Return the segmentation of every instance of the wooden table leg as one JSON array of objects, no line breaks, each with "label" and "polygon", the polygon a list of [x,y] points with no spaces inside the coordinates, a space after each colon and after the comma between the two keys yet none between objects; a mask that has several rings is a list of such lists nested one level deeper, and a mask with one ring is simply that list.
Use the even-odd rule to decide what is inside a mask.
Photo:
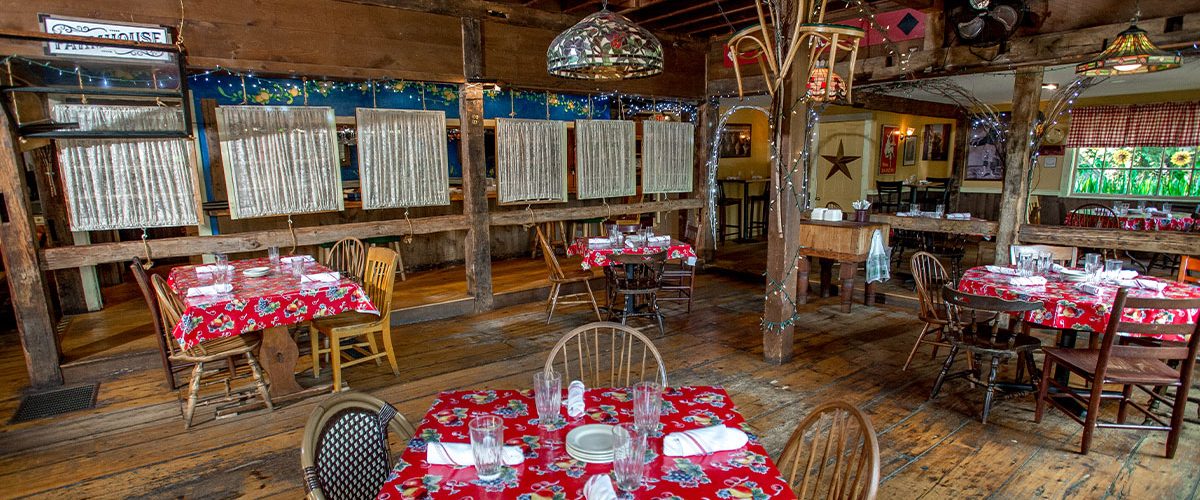
[{"label": "wooden table leg", "polygon": [[820,269],[820,297],[825,298],[829,297],[831,294],[832,270],[833,260],[824,258],[818,258]]},{"label": "wooden table leg", "polygon": [[872,283],[867,283],[864,288],[865,290],[865,295],[864,304],[867,306],[874,306],[876,302],[876,285],[873,281]]},{"label": "wooden table leg", "polygon": [[803,256],[798,260],[797,275],[797,296],[796,300],[798,304],[806,304],[809,291],[809,280],[810,264],[812,257]]},{"label": "wooden table leg", "polygon": [[839,275],[841,279],[841,287],[840,294],[842,301],[842,312],[847,313],[851,312],[853,291],[856,272],[856,264],[849,262],[840,262],[840,270]]},{"label": "wooden table leg", "polygon": [[295,379],[295,368],[299,353],[298,347],[291,337],[286,326],[277,326],[265,329],[260,350],[260,361],[269,378],[270,384],[270,391],[272,398],[283,396],[305,390]]}]

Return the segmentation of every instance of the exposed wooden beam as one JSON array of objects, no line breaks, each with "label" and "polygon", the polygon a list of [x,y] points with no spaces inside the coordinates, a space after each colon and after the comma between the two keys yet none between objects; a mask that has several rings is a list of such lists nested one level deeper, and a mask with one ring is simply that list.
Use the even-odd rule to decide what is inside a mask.
[{"label": "exposed wooden beam", "polygon": [[63,384],[56,334],[51,314],[44,277],[38,265],[37,243],[23,165],[14,141],[14,124],[10,124],[6,113],[0,113],[0,257],[3,261],[13,309],[30,383],[33,387],[48,387]]},{"label": "exposed wooden beam", "polygon": [[1157,253],[1194,255],[1200,246],[1200,234],[1175,231],[1131,231],[1119,229],[1105,229],[1047,225],[1033,225],[1027,224],[1020,227],[1018,240],[1022,244],[1040,244],[1070,246],[1085,244],[1089,247]]},{"label": "exposed wooden beam", "polygon": [[[464,251],[467,291],[475,300],[475,313],[492,309],[494,302],[492,280],[490,236],[486,176],[484,114],[482,85],[469,83],[462,86],[460,102],[462,162],[464,197],[464,211],[469,228],[464,246]],[[463,72],[468,81],[485,75],[482,29],[480,20],[472,18],[462,18],[463,55]]]},{"label": "exposed wooden beam", "polygon": [[961,220],[939,219],[920,217],[904,217],[888,214],[871,214],[869,219],[873,222],[887,223],[894,229],[910,230],[915,231],[960,234],[983,236],[993,236],[997,233],[998,223],[994,221],[974,220]]},{"label": "exposed wooden beam", "polygon": [[716,23],[709,26],[698,27],[688,30],[688,34],[695,36],[700,34],[722,29],[729,29],[731,33],[749,26],[756,24],[758,20],[757,13],[750,16],[743,16],[735,18],[722,18],[719,23]]},{"label": "exposed wooden beam", "polygon": [[881,111],[888,111],[903,114],[958,119],[966,114],[964,109],[956,105],[915,99],[899,96],[856,91],[853,96],[852,107]]},{"label": "exposed wooden beam", "polygon": [[646,24],[665,19],[679,16],[679,15],[716,4],[718,0],[704,0],[696,3],[690,6],[674,10],[664,14],[640,20],[639,23]]},{"label": "exposed wooden beam", "polygon": [[642,9],[666,2],[667,0],[631,0],[622,8],[617,12],[626,16]]},{"label": "exposed wooden beam", "polygon": [[592,206],[586,207],[554,208],[533,209],[529,211],[523,210],[513,210],[490,213],[491,226],[523,225],[564,220],[595,218],[637,213],[665,212],[679,210],[697,209],[703,207],[703,200],[691,198],[629,204]]},{"label": "exposed wooden beam", "polygon": [[[722,17],[722,13],[718,12],[718,13],[706,15],[704,16],[685,19],[677,23],[663,26],[658,29],[671,30],[699,22]],[[755,5],[748,5],[746,6],[733,8],[723,11],[726,15],[755,9]]]},{"label": "exposed wooden beam", "polygon": [[597,6],[601,4],[601,0],[572,0],[574,1],[563,2],[562,11],[564,13],[571,13],[582,10],[587,7]]},{"label": "exposed wooden beam", "polygon": [[1040,89],[1043,79],[1043,69],[1039,67],[1018,69],[1015,76],[1013,91],[1013,107],[1005,145],[1005,166],[995,250],[995,262],[1003,266],[1010,262],[1010,246],[1015,243],[1021,226],[1027,222],[1028,203],[1032,148],[1026,138],[1031,137],[1036,124],[1040,101]]}]

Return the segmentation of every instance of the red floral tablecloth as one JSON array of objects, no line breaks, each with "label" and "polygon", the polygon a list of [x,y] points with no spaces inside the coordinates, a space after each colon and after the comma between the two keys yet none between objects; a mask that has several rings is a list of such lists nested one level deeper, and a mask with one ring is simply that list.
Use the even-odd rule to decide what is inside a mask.
[{"label": "red floral tablecloth", "polygon": [[[262,258],[229,262],[234,268],[231,292],[225,295],[186,297],[189,288],[214,284],[212,274],[196,272],[196,266],[183,266],[172,269],[167,283],[182,298],[186,308],[179,323],[172,333],[185,350],[202,341],[230,336],[352,311],[378,314],[378,310],[372,303],[360,285],[345,278],[336,283],[301,283],[288,267],[273,270],[266,276],[253,278],[243,275],[242,271],[249,268],[270,265],[269,259]],[[306,260],[303,272],[307,274],[330,272],[328,268],[312,260]]]},{"label": "red floral tablecloth", "polygon": [[632,248],[628,247],[614,248],[607,247],[595,248],[589,247],[587,238],[577,238],[567,249],[567,256],[582,256],[581,268],[586,269],[593,267],[603,267],[611,265],[608,257],[615,254],[631,254],[638,255],[653,254],[666,251],[668,259],[685,259],[689,265],[694,265],[696,261],[696,254],[693,248],[687,243],[673,239],[668,246],[648,246]]},{"label": "red floral tablecloth", "polygon": [[[434,402],[381,491],[378,500],[437,498],[499,498],[525,500],[542,499],[567,500],[583,499],[582,488],[591,475],[611,472],[612,464],[587,464],[570,458],[561,444],[552,451],[541,445],[548,433],[539,427],[532,391],[485,390],[442,392]],[[721,387],[695,386],[666,389],[663,396],[662,431],[652,439],[642,486],[636,491],[636,498],[658,499],[729,498],[761,499],[795,497],[725,391]],[[498,415],[506,420],[505,437],[508,445],[521,446],[527,460],[516,467],[505,466],[499,479],[480,482],[473,467],[431,466],[425,462],[427,441],[470,442],[467,424],[473,416],[486,413]],[[742,449],[704,456],[662,457],[662,434],[720,424],[742,429],[750,435],[750,443]],[[582,424],[632,421],[631,391],[627,389],[589,389],[585,395],[586,409],[584,416],[573,420],[562,413],[567,422],[556,432],[560,444],[569,430]]]},{"label": "red floral tablecloth", "polygon": [[[1200,231],[1200,221],[1192,217],[1177,215],[1169,218],[1164,215],[1156,216],[1137,214],[1131,214],[1124,216],[1117,216],[1118,222],[1121,229],[1139,231]],[[1097,227],[1101,222],[1102,217],[1090,212],[1091,209],[1084,209],[1078,212],[1068,213],[1063,225],[1081,227]]]},{"label": "red floral tablecloth", "polygon": [[[1044,286],[1016,286],[1008,284],[1011,276],[989,272],[983,267],[977,267],[966,270],[959,283],[958,290],[974,294],[998,297],[1008,300],[1036,301],[1043,303],[1044,309],[1027,313],[1026,320],[1032,323],[1052,328],[1086,331],[1103,331],[1107,324],[1118,287],[1114,285],[1105,285],[1099,295],[1087,294],[1076,289],[1073,283],[1064,281],[1056,274],[1052,273],[1046,276],[1048,283]],[[1131,322],[1177,324],[1195,322],[1200,310],[1154,310],[1151,314],[1125,313],[1124,319]],[[1144,276],[1138,278],[1167,282],[1167,286],[1161,293],[1146,289],[1131,289],[1129,295],[1133,297],[1200,298],[1200,287]]]}]

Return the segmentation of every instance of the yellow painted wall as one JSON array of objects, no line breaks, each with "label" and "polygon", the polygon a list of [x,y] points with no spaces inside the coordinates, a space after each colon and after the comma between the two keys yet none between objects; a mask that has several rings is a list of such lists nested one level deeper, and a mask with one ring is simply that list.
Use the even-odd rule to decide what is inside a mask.
[{"label": "yellow painted wall", "polygon": [[[719,160],[718,169],[718,177],[741,176],[747,178],[757,175],[764,177],[769,176],[770,171],[769,166],[770,156],[769,149],[770,132],[766,115],[755,110],[742,109],[730,116],[726,124],[748,124],[752,125],[751,136],[751,156],[747,158],[723,158]],[[723,114],[726,108],[722,108]]]},{"label": "yellow painted wall", "polygon": [[[910,140],[917,140],[917,161],[915,165],[904,166],[902,161],[903,151],[898,151],[901,157],[898,161],[896,175],[878,174],[879,163],[878,154],[874,163],[871,167],[870,185],[873,190],[875,180],[882,180],[886,181],[903,180],[915,175],[918,180],[930,177],[950,177],[951,163],[955,154],[956,137],[959,132],[955,121],[943,118],[910,115],[887,112],[875,112],[875,129],[871,134],[877,138],[883,126],[897,126],[902,132],[909,128],[914,128],[914,135]],[[939,124],[951,124],[951,133],[948,139],[949,151],[946,161],[927,161],[921,159],[924,151],[925,125],[936,125]]]},{"label": "yellow painted wall", "polygon": [[[816,157],[813,162],[812,179],[813,207],[823,207],[830,201],[836,202],[847,212],[853,211],[852,202],[866,197],[863,187],[863,176],[870,176],[870,170],[877,168],[875,159],[877,155],[871,148],[877,147],[877,143],[864,133],[869,122],[861,120],[853,121],[821,123],[818,133]],[[839,145],[843,148],[843,155],[861,157],[847,163],[850,178],[840,171],[826,180],[833,164],[823,156],[837,157]]]}]

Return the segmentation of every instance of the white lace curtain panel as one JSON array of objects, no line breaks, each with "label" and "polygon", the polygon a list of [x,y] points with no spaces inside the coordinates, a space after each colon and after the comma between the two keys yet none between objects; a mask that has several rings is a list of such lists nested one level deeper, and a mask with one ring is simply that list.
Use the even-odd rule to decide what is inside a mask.
[{"label": "white lace curtain panel", "polygon": [[[187,139],[65,139],[56,141],[72,231],[84,231],[196,225],[198,223],[192,145]],[[177,107],[55,104],[51,106],[51,117],[57,122],[73,122],[80,124],[80,130],[182,130],[182,113]]]},{"label": "white lace curtain panel", "polygon": [[636,167],[636,136],[635,123],[631,121],[615,120],[577,120],[575,124],[577,181],[577,199],[589,199],[628,196],[636,195],[637,190]]},{"label": "white lace curtain panel", "polygon": [[360,108],[356,112],[360,179],[363,207],[369,209],[445,205],[450,205],[445,115],[443,111],[418,111]]},{"label": "white lace curtain panel", "polygon": [[231,218],[248,218],[343,210],[343,198],[333,109],[328,107],[274,106],[223,106],[216,109],[226,181],[228,189]]},{"label": "white lace curtain panel", "polygon": [[668,193],[689,192],[693,189],[694,137],[694,124],[684,122],[644,121],[643,126],[642,164],[643,170],[642,179],[643,193]]},{"label": "white lace curtain panel", "polygon": [[567,198],[567,124],[561,121],[514,119],[498,119],[496,127],[496,145],[498,197],[500,203],[538,202],[565,202]]}]

